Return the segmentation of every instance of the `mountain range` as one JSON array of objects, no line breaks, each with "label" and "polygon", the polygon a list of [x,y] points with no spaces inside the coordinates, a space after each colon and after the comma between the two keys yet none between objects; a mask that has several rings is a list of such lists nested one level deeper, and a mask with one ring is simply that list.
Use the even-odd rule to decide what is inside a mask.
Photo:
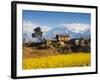
[{"label": "mountain range", "polygon": [[77,33],[76,33],[72,31],[71,31],[65,27],[59,27],[55,28],[45,33],[44,34],[43,36],[48,39],[51,39],[55,37],[56,35],[56,34],[69,35],[71,39],[76,38],[84,37],[85,38],[90,38],[91,34],[90,35],[90,30],[87,30],[83,32]]},{"label": "mountain range", "polygon": [[[73,31],[71,31],[65,27],[58,27],[54,28],[44,33],[43,34],[43,38],[48,39],[53,39],[56,35],[56,34],[69,35],[71,39],[83,37],[84,38],[90,38],[91,36],[90,30],[82,31],[84,32],[77,33]],[[31,41],[33,41],[32,36],[31,37],[32,33],[30,32],[23,32],[23,39],[27,40],[26,41],[26,42]]]}]

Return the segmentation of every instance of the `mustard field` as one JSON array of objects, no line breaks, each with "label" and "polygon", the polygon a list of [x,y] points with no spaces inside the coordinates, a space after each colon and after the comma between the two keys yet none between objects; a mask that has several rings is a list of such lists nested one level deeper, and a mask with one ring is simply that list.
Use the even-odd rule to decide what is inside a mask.
[{"label": "mustard field", "polygon": [[49,56],[39,57],[33,58],[35,57],[31,58],[33,57],[27,58],[23,58],[23,63],[22,61],[23,66],[22,64],[22,69],[28,70],[29,69],[36,69],[51,68],[56,68],[71,67],[79,67],[90,66],[91,62],[91,57],[90,53],[72,53],[68,54],[61,54]]}]

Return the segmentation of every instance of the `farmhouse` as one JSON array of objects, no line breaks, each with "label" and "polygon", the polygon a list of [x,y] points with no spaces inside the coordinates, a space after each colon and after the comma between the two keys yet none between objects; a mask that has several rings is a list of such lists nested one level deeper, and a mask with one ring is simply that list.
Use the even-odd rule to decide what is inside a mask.
[{"label": "farmhouse", "polygon": [[85,46],[85,41],[87,41],[83,38],[78,38],[74,39],[71,39],[69,42],[69,44],[71,44],[79,46]]},{"label": "farmhouse", "polygon": [[66,42],[70,40],[70,36],[68,35],[58,35],[57,33],[56,37],[57,41],[62,42]]}]

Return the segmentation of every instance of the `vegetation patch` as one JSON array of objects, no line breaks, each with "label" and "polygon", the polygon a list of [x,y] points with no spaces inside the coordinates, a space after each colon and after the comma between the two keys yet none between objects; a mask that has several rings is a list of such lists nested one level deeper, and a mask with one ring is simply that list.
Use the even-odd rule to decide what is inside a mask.
[{"label": "vegetation patch", "polygon": [[23,64],[22,68],[25,69],[34,69],[49,68],[55,68],[70,67],[79,67],[90,66],[91,61],[90,57],[90,53],[73,53],[69,54],[65,54],[53,55],[45,57],[33,58],[23,58]]}]

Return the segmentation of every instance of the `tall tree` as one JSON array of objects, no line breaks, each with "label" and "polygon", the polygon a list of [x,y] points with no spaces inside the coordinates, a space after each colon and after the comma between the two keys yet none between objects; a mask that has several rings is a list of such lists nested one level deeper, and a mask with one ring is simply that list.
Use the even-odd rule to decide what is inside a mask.
[{"label": "tall tree", "polygon": [[42,37],[43,32],[42,32],[40,27],[38,27],[34,29],[35,30],[32,30],[36,32],[32,33],[32,37]]}]

